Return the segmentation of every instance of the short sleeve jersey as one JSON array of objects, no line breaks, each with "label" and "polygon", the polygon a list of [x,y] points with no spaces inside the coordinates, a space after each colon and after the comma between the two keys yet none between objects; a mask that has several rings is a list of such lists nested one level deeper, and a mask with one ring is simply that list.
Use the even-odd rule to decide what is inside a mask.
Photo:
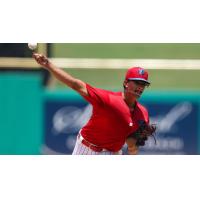
[{"label": "short sleeve jersey", "polygon": [[127,137],[138,129],[141,120],[149,124],[149,117],[147,109],[143,106],[137,102],[135,107],[134,112],[131,112],[129,108],[123,99],[122,92],[114,92],[92,87],[88,84],[86,84],[87,89],[89,96],[83,96],[88,102],[92,104],[93,108],[91,117],[86,125],[81,129],[81,135],[88,141],[96,145],[106,149],[110,151],[119,151],[124,144]]}]

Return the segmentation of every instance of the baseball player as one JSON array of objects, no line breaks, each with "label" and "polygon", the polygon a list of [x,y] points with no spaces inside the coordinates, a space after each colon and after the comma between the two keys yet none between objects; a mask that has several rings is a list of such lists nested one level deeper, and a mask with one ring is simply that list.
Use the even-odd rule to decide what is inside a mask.
[{"label": "baseball player", "polygon": [[[138,147],[144,144],[149,135],[149,129],[151,134],[154,132],[149,125],[149,117],[147,109],[136,100],[141,96],[145,89],[150,83],[148,80],[148,72],[140,67],[132,67],[127,72],[123,83],[124,91],[122,92],[113,92],[93,87],[87,83],[73,77],[63,70],[57,67],[47,58],[43,54],[33,53],[33,56],[38,63],[49,71],[59,80],[77,92],[87,101],[92,105],[93,109],[92,115],[88,122],[79,132],[75,146],[73,151],[73,155],[79,155],[83,154],[88,155],[121,155],[123,146],[126,141],[129,154],[134,155],[138,153]],[[137,134],[141,128],[141,124],[147,124],[148,130],[141,130],[142,134]],[[144,137],[140,138],[138,136],[143,134]],[[144,135],[147,131],[148,135]]]}]

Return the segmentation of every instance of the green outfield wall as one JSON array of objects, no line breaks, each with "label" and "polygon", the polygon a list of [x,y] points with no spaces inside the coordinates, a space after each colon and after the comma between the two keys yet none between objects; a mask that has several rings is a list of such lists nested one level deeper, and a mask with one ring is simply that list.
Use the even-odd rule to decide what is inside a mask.
[{"label": "green outfield wall", "polygon": [[43,120],[43,113],[42,107],[43,103],[42,98],[43,97],[42,82],[41,76],[39,74],[17,73],[7,72],[9,73],[1,73],[0,76],[0,141],[0,154],[40,154],[40,149],[43,142],[43,134],[42,130]]}]

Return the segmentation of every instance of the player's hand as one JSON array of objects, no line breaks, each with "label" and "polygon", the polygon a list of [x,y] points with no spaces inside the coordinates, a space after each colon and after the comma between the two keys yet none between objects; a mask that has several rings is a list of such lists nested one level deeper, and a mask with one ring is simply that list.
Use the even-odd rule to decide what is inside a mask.
[{"label": "player's hand", "polygon": [[33,53],[33,57],[36,61],[37,63],[46,68],[50,67],[49,66],[49,62],[50,63],[47,57],[41,54],[35,53]]},{"label": "player's hand", "polygon": [[136,146],[136,140],[133,138],[127,138],[126,141],[128,148],[128,154],[131,155],[136,155],[138,152],[138,146]]},{"label": "player's hand", "polygon": [[128,147],[128,154],[130,155],[134,155],[138,154],[138,148],[135,144],[134,146]]}]

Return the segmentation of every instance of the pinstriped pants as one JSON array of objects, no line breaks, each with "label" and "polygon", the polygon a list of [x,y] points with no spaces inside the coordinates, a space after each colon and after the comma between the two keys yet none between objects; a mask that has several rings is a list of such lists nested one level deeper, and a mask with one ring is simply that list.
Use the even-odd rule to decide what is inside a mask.
[{"label": "pinstriped pants", "polygon": [[73,151],[72,155],[122,155],[122,151],[121,150],[117,152],[113,152],[106,150],[101,151],[103,152],[96,152],[92,150],[88,147],[81,143],[80,139],[77,137],[76,143]]}]

